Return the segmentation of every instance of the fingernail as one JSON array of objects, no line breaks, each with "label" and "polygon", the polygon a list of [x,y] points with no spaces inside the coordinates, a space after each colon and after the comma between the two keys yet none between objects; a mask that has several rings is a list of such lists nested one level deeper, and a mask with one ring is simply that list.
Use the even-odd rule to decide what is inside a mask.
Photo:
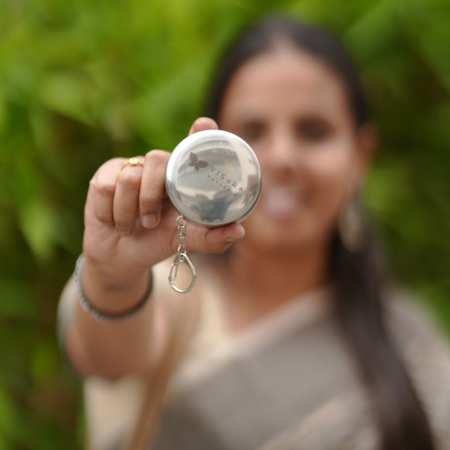
[{"label": "fingernail", "polygon": [[152,228],[156,225],[157,221],[157,218],[155,214],[147,214],[143,216],[143,223],[144,227],[148,228]]},{"label": "fingernail", "polygon": [[234,234],[238,236],[238,239],[243,238],[245,234],[245,230],[243,226],[241,224],[237,224],[236,229]]},{"label": "fingernail", "polygon": [[227,244],[231,244],[237,241],[238,240],[232,237],[230,237],[226,239],[225,242]]}]

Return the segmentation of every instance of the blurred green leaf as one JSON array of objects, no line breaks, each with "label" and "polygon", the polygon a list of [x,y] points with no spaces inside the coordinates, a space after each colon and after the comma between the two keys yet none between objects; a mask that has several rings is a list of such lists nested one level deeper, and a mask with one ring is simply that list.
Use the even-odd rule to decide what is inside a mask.
[{"label": "blurred green leaf", "polygon": [[12,318],[32,319],[36,313],[36,306],[33,302],[34,298],[30,286],[21,280],[2,280],[0,287],[0,316]]},{"label": "blurred green leaf", "polygon": [[36,197],[31,201],[20,208],[20,222],[21,228],[28,243],[34,252],[39,256],[43,258],[49,258],[52,254],[54,250],[53,239],[56,229],[56,215],[54,209],[44,200]]},{"label": "blurred green leaf", "polygon": [[15,438],[19,431],[17,416],[14,405],[2,386],[0,386],[0,448],[8,449],[8,443],[11,439]]},{"label": "blurred green leaf", "polygon": [[60,360],[57,346],[55,340],[41,342],[36,348],[33,354],[32,367],[32,375],[36,384],[42,384],[50,380],[54,379],[58,371],[59,360]]}]

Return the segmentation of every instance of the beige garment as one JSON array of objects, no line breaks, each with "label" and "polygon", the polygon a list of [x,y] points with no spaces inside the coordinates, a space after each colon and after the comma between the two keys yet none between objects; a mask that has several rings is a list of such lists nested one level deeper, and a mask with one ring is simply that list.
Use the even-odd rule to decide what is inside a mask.
[{"label": "beige garment", "polygon": [[[257,321],[241,334],[233,337],[227,336],[221,320],[220,301],[213,283],[201,282],[207,278],[208,266],[199,264],[199,282],[191,296],[175,295],[167,285],[168,264],[163,262],[155,271],[155,296],[175,308],[179,302],[198,302],[200,309],[199,327],[181,364],[174,375],[166,399],[166,411],[163,415],[160,436],[156,436],[155,448],[181,450],[180,446],[171,444],[170,435],[195,434],[190,422],[187,430],[180,429],[181,414],[186,405],[204,411],[208,423],[204,426],[214,428],[214,437],[200,437],[215,443],[214,448],[275,450],[280,449],[345,449],[374,450],[377,440],[368,405],[354,373],[353,364],[330,318],[329,295],[326,289],[308,293],[280,307],[269,315]],[[329,370],[317,371],[317,379],[304,384],[299,380],[298,386],[299,401],[307,406],[291,415],[291,423],[278,427],[261,446],[251,430],[237,430],[242,420],[232,421],[243,410],[227,411],[223,406],[229,399],[231,404],[237,403],[246,392],[233,389],[238,393],[235,399],[220,398],[220,391],[211,394],[218,397],[208,405],[211,395],[202,396],[202,392],[216,379],[224,380],[223,374],[234,364],[247,361],[254,355],[289,337],[293,332],[300,342],[306,342],[302,364],[315,368],[316,352],[324,354],[320,349],[330,348]],[[401,294],[396,293],[389,306],[389,320],[402,354],[428,412],[440,450],[450,449],[450,361],[448,349],[427,322]],[[143,378],[133,377],[112,381],[92,377],[85,380],[85,405],[92,450],[111,450],[117,448],[130,431],[136,418],[143,392]],[[248,389],[256,399],[256,404],[270,405],[270,386],[255,375],[255,381]],[[336,387],[317,400],[318,395],[330,381],[326,376],[333,369],[332,383],[337,378]],[[254,429],[261,425],[256,416],[269,410],[265,405],[262,412],[255,409],[247,418]],[[65,295],[60,317],[67,317],[71,295]],[[267,419],[270,425],[279,415],[273,415]],[[172,432],[170,426],[178,421],[177,429]],[[193,440],[192,447],[186,444],[185,448],[196,448]],[[238,364],[239,370],[249,370]],[[291,382],[286,377],[286,387]],[[311,386],[317,385],[317,393]],[[202,448],[213,448],[205,444]],[[234,425],[227,430],[227,424]]]}]

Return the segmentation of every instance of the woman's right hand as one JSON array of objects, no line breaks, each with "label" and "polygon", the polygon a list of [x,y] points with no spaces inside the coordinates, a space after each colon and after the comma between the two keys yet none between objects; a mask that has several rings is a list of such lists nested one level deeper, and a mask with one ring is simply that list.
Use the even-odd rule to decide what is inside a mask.
[{"label": "woman's right hand", "polygon": [[[170,153],[159,150],[152,150],[143,157],[137,157],[143,166],[123,165],[127,162],[127,158],[115,158],[102,165],[95,174],[90,183],[85,210],[85,230],[83,248],[86,261],[85,271],[90,272],[89,283],[92,284],[94,274],[97,282],[102,283],[105,291],[126,291],[128,286],[140,279],[148,279],[149,269],[155,264],[176,253],[178,245],[178,236],[176,218],[180,215],[173,206],[165,190],[165,172]],[[219,253],[227,249],[235,241],[243,237],[244,229],[239,223],[209,230],[190,225],[187,229],[186,246],[188,250]],[[195,120],[189,134],[208,129],[216,129],[217,125],[211,119],[202,118]]]}]

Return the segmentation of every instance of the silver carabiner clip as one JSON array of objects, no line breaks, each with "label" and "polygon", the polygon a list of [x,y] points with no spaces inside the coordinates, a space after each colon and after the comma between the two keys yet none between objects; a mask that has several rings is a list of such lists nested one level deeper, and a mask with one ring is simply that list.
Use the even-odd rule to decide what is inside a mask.
[{"label": "silver carabiner clip", "polygon": [[[195,268],[188,256],[185,252],[177,254],[171,266],[171,270],[168,278],[170,286],[178,293],[186,293],[192,290],[195,284],[196,280],[196,273]],[[189,268],[191,272],[192,278],[191,283],[188,288],[184,289],[178,288],[174,283],[177,277],[178,271],[178,266],[181,264],[186,264]]]}]

